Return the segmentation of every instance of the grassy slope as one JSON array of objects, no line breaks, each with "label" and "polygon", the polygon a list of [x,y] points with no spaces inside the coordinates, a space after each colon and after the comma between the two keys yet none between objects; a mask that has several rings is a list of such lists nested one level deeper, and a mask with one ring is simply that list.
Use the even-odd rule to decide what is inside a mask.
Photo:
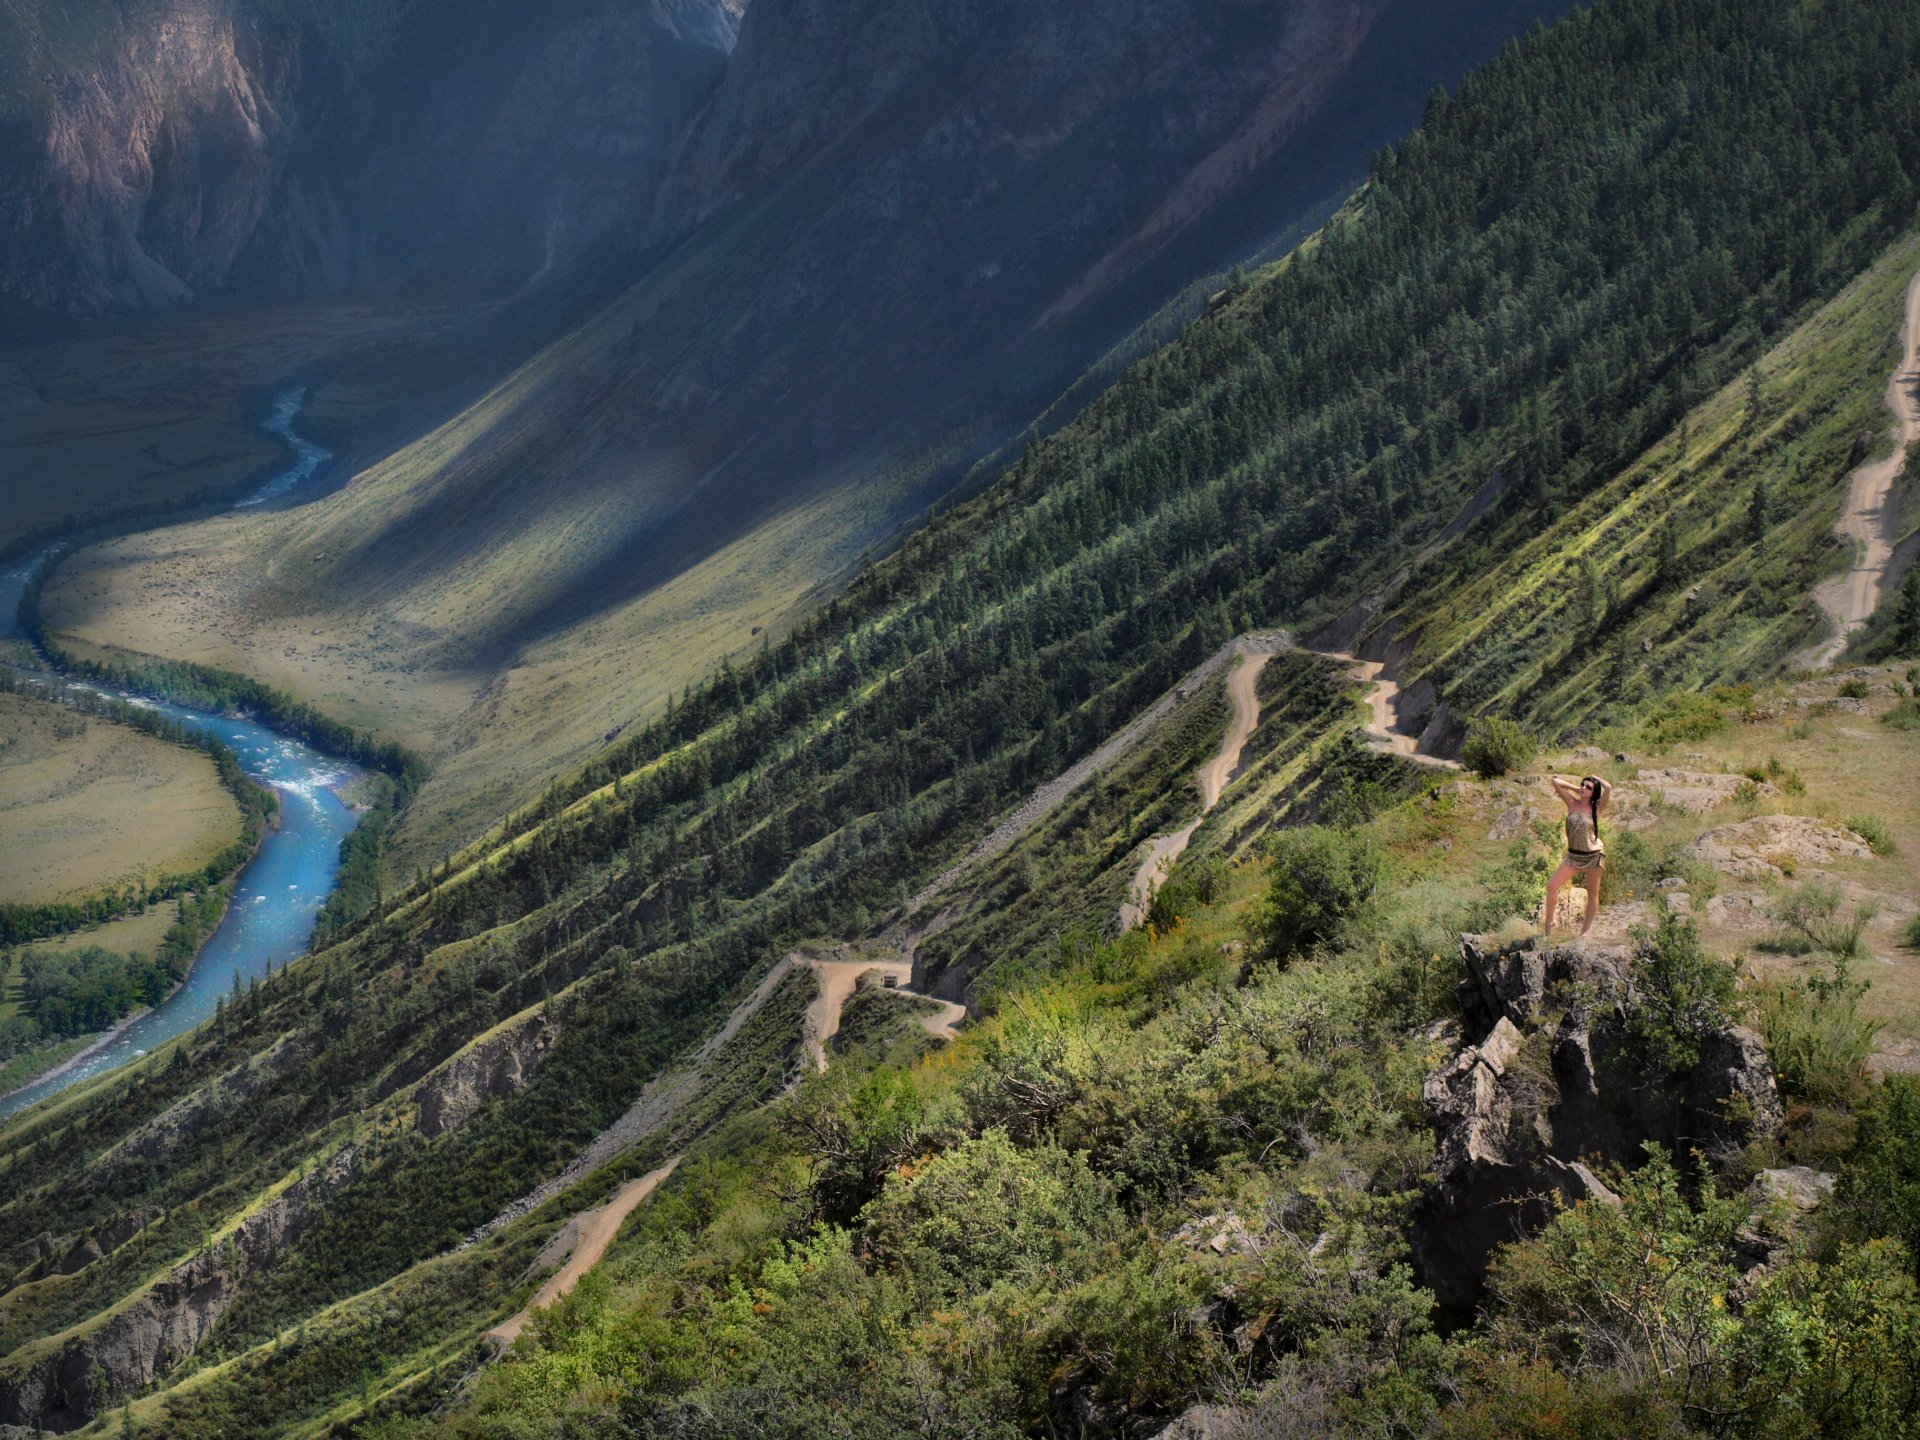
[{"label": "grassy slope", "polygon": [[[381,1287],[558,1164],[724,1006],[785,937],[868,925],[1026,785],[1087,748],[1232,632],[1229,609],[1275,593],[1331,610],[1350,597],[1280,584],[1250,562],[1296,565],[1286,526],[1314,518],[1268,496],[1273,514],[1232,520],[1210,491],[1167,514],[1122,507],[1173,488],[1127,467],[1179,465],[1180,484],[1255,487],[1247,467],[1219,477],[1185,453],[1214,438],[1195,418],[1232,413],[1233,394],[1211,367],[1221,348],[1255,352],[1287,279],[1284,271],[1257,282],[982,500],[915,539],[759,670],[723,678],[674,724],[640,737],[371,919],[340,946],[276,979],[242,1014],[159,1057],[7,1128],[1,1160],[18,1200],[0,1218],[7,1240],[56,1215],[64,1226],[104,1218],[135,1196],[158,1195],[184,1217],[154,1253],[183,1254],[197,1242],[185,1216],[222,1222],[350,1126],[361,1096],[397,1094],[441,1057],[550,992],[574,1000],[565,1036],[535,1084],[429,1148],[395,1141],[366,1190],[342,1197],[325,1233],[287,1262],[305,1307]],[[166,1169],[89,1192],[77,1207],[62,1183],[86,1157],[251,1051],[290,1031],[326,1035],[328,1044],[299,1083],[190,1139]],[[1495,424],[1438,472],[1419,514],[1449,515],[1513,436]],[[111,1268],[79,1277],[58,1313],[83,1317],[116,1302],[130,1277]],[[1053,851],[1063,886],[1099,884],[1085,861],[1114,853],[1103,843]],[[1195,591],[1192,574],[1245,561],[1260,589]],[[1313,552],[1355,589],[1379,570],[1326,544]],[[1310,787],[1274,744],[1273,793]],[[1295,433],[1262,457],[1276,467],[1314,436]],[[357,1380],[352,1366],[327,1372],[329,1405]],[[21,1335],[58,1328],[51,1313],[19,1317]],[[1093,452],[1111,457],[1112,470],[1075,463]],[[266,1327],[289,1317],[270,1307],[251,1323]]]},{"label": "grassy slope", "polygon": [[[448,1415],[377,1431],[385,1437],[541,1433],[563,1412],[588,1430],[618,1414],[667,1420],[678,1404],[737,1422],[777,1395],[777,1434],[905,1422],[908,1411],[934,1433],[1008,1433],[1046,1413],[1048,1386],[1066,1376],[1145,1416],[1256,1391],[1267,1370],[1257,1358],[1223,1364],[1204,1323],[1172,1319],[1224,1292],[1275,1306],[1264,1321],[1307,1346],[1333,1395],[1372,1394],[1407,1426],[1441,1401],[1417,1375],[1435,1362],[1413,1313],[1383,1332],[1378,1306],[1392,1286],[1396,1213],[1385,1196],[1415,1181],[1428,1156],[1418,1079],[1438,1053],[1423,1026],[1449,1012],[1458,968],[1449,937],[1462,923],[1488,925],[1515,896],[1537,903],[1552,848],[1523,832],[1524,860],[1494,831],[1516,795],[1552,805],[1542,782],[1436,779],[1428,772],[1403,777],[1417,791],[1362,826],[1391,858],[1390,885],[1362,933],[1315,961],[1245,972],[1249,930],[1267,871],[1257,854],[1224,870],[1210,904],[1185,894],[1169,927],[1103,943],[1083,931],[1041,966],[1003,974],[988,1014],[947,1051],[864,1075],[855,1062],[773,1115],[735,1127],[697,1149],[583,1287]],[[899,1189],[998,1122],[1035,1168],[1014,1172],[1033,1188],[1047,1143],[1084,1150],[1122,1192],[1134,1227],[1110,1242],[1096,1232],[1039,1272],[973,1270],[928,1291],[921,1258],[891,1250],[882,1206],[846,1217],[866,1265],[835,1263],[832,1233],[809,1232],[808,1183],[823,1162],[814,1116],[843,1105],[872,1117],[883,1104],[901,1119]],[[1717,707],[1712,731],[1675,748],[1626,725],[1613,735],[1630,760],[1602,767],[1631,798],[1641,768],[1741,769],[1763,753],[1791,757],[1807,787],[1797,798],[1730,802],[1700,815],[1645,808],[1614,826],[1620,893],[1607,928],[1650,922],[1656,879],[1672,877],[1704,913],[1707,896],[1736,882],[1690,864],[1685,846],[1701,833],[1760,813],[1843,814],[1859,801],[1861,774],[1883,775],[1895,854],[1800,871],[1911,910],[1920,827],[1912,736],[1872,722],[1896,702],[1885,679],[1861,712],[1833,706],[1835,680],[1755,696],[1772,718],[1742,722]],[[1203,1214],[1256,1214],[1285,1197],[1289,1216],[1305,1215],[1344,1246],[1301,1291],[1269,1293],[1232,1258],[1179,1238]],[[1903,1040],[1920,1030],[1920,955],[1876,930],[1869,1007]],[[1731,1162],[1733,1185],[1761,1164],[1837,1162],[1832,1114],[1804,1105],[1779,1143]],[[1763,977],[1820,973],[1819,957],[1779,958],[1774,933],[1707,931],[1708,942],[1747,974],[1749,1007]],[[1101,884],[1102,860],[1085,852],[1044,878],[1057,895]],[[874,1317],[871,1326],[836,1327],[823,1316],[848,1305]],[[1542,757],[1547,770],[1589,769],[1593,761],[1564,751]],[[1260,1253],[1252,1273],[1287,1273],[1285,1255]],[[1278,750],[1295,728],[1281,711],[1265,739]],[[1017,904],[995,940],[1021,946]],[[918,1376],[909,1400],[888,1392],[896,1374]],[[1375,1210],[1345,1211],[1365,1190],[1381,1197]],[[967,1193],[983,1213],[997,1203],[992,1189]],[[729,1288],[753,1301],[750,1313],[727,1307]],[[964,1228],[947,1242],[972,1257]]]},{"label": "grassy slope", "polygon": [[[1875,450],[1891,422],[1874,385],[1897,364],[1903,296],[1920,262],[1920,241],[1902,243],[1758,364],[1760,409],[1752,413],[1750,380],[1730,382],[1635,464],[1556,509],[1545,528],[1529,513],[1498,514],[1466,540],[1415,566],[1402,603],[1389,606],[1383,632],[1413,649],[1408,678],[1437,677],[1463,719],[1479,708],[1528,712],[1554,732],[1589,731],[1605,724],[1615,706],[1639,704],[1673,686],[1692,687],[1779,674],[1824,624],[1810,597],[1813,583],[1847,559],[1831,528],[1860,449]],[[1659,574],[1660,535],[1670,523],[1679,539],[1674,573]],[[1753,527],[1755,487],[1765,491],[1765,528]]]},{"label": "grassy slope", "polygon": [[0,863],[0,902],[33,903],[78,899],[200,868],[241,836],[240,812],[208,756],[51,703],[13,694],[0,696],[0,819],[8,838]]}]

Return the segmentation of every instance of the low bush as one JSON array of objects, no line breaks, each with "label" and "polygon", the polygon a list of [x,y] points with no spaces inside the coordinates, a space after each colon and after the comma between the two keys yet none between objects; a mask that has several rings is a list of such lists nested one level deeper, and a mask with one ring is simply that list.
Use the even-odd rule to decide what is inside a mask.
[{"label": "low bush", "polygon": [[1266,958],[1283,961],[1313,946],[1338,938],[1373,898],[1384,868],[1380,853],[1366,833],[1316,825],[1277,833],[1269,843],[1273,878],[1252,925],[1258,950]]},{"label": "low bush", "polygon": [[1848,818],[1846,824],[1857,834],[1879,855],[1891,855],[1897,852],[1898,847],[1886,822],[1878,815],[1864,814]]},{"label": "low bush", "polygon": [[1703,950],[1695,924],[1667,911],[1652,936],[1642,935],[1638,948],[1636,1003],[1629,1007],[1625,1026],[1646,1058],[1650,1074],[1657,1075],[1686,1071],[1699,1062],[1701,1041],[1728,1023],[1728,1011],[1737,987],[1737,974],[1731,965]]},{"label": "low bush", "polygon": [[1768,984],[1759,990],[1756,1002],[1761,1031],[1782,1085],[1791,1093],[1820,1102],[1837,1103],[1855,1098],[1861,1090],[1880,1025],[1862,1012],[1861,1002],[1869,986],[1851,975],[1849,960],[1841,957],[1826,974]]},{"label": "low bush", "polygon": [[1492,716],[1476,722],[1470,730],[1462,751],[1463,762],[1473,771],[1485,778],[1495,778],[1522,769],[1531,762],[1537,753],[1537,746],[1525,730],[1515,722],[1504,717]]},{"label": "low bush", "polygon": [[1750,688],[1717,690],[1707,695],[1689,691],[1671,691],[1643,717],[1639,727],[1640,738],[1645,745],[1658,749],[1677,743],[1699,742],[1722,733],[1729,728],[1728,707],[1751,699]]},{"label": "low bush", "polygon": [[[1847,958],[1857,958],[1864,953],[1863,942],[1865,929],[1877,912],[1877,907],[1870,903],[1855,906],[1848,912],[1843,912],[1841,893],[1835,885],[1819,881],[1807,881],[1793,887],[1783,894],[1772,907],[1772,917],[1788,929],[1790,937],[1802,939],[1814,948]],[[1806,953],[1803,948],[1791,944],[1779,947],[1791,953]]]}]

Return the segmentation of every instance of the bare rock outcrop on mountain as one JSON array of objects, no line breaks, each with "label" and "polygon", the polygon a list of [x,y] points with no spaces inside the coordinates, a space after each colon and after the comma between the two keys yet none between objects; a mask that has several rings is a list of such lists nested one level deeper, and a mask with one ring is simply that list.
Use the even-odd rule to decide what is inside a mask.
[{"label": "bare rock outcrop on mountain", "polygon": [[237,1225],[230,1233],[185,1261],[99,1322],[67,1337],[55,1336],[12,1357],[0,1376],[0,1425],[55,1431],[74,1430],[141,1390],[191,1356],[232,1306],[248,1276],[269,1267],[320,1217],[326,1197],[351,1181],[358,1168],[358,1152],[350,1147],[295,1181]]},{"label": "bare rock outcrop on mountain", "polygon": [[580,253],[627,215],[643,216],[681,121],[718,78],[738,26],[739,0],[569,0],[532,10],[497,0],[351,8],[244,0],[166,0],[154,5],[57,7],[48,0],[0,8],[0,104],[0,295],[33,308],[89,315],[109,309],[166,309],[233,282],[279,293],[386,283],[417,271],[493,287],[517,285]]},{"label": "bare rock outcrop on mountain", "polygon": [[449,1059],[422,1082],[417,1093],[417,1129],[425,1136],[432,1139],[456,1129],[488,1102],[517,1092],[534,1075],[558,1037],[558,1026],[545,1016],[537,1013],[480,1038]]},{"label": "bare rock outcrop on mountain", "polygon": [[1737,879],[1753,881],[1783,878],[1789,870],[1802,864],[1827,864],[1837,860],[1867,858],[1872,852],[1867,842],[1844,825],[1802,816],[1778,814],[1764,815],[1711,830],[1695,839],[1688,848],[1693,855]]},{"label": "bare rock outcrop on mountain", "polygon": [[1696,1037],[1694,1063],[1671,1073],[1636,1037],[1627,1015],[1646,1000],[1637,990],[1634,957],[1626,948],[1588,943],[1501,945],[1471,934],[1461,938],[1467,976],[1462,992],[1469,1034],[1479,1036],[1429,1075],[1423,1092],[1440,1140],[1435,1178],[1419,1204],[1413,1234],[1416,1267],[1444,1310],[1464,1316],[1478,1300],[1492,1250],[1545,1224],[1557,1202],[1612,1201],[1598,1167],[1639,1164],[1650,1142],[1679,1154],[1722,1151],[1777,1128],[1783,1116],[1771,1064],[1758,1035],[1735,1025],[1720,1023]]}]

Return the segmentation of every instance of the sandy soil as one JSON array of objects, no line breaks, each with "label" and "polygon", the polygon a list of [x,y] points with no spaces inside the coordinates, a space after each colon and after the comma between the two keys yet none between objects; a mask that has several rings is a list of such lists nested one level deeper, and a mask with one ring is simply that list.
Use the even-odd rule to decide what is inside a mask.
[{"label": "sandy soil", "polygon": [[625,1219],[673,1172],[681,1159],[678,1155],[659,1168],[621,1187],[605,1205],[581,1212],[568,1226],[575,1232],[572,1250],[564,1265],[544,1283],[526,1307],[485,1334],[484,1338],[504,1353],[524,1330],[534,1311],[545,1309],[569,1292],[600,1259],[611,1244]]},{"label": "sandy soil", "polygon": [[1889,382],[1885,402],[1897,421],[1896,442],[1889,456],[1862,465],[1852,476],[1846,508],[1834,532],[1855,549],[1855,560],[1849,570],[1816,586],[1815,600],[1834,623],[1834,635],[1802,656],[1808,668],[1825,669],[1837,662],[1852,633],[1872,616],[1882,597],[1901,521],[1890,501],[1894,485],[1904,467],[1907,448],[1920,440],[1920,273],[1909,286],[1902,333],[1903,359]]}]

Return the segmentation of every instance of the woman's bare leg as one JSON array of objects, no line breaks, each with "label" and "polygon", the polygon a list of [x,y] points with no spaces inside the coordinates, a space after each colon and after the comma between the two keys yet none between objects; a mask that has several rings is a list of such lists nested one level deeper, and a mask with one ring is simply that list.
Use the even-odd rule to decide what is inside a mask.
[{"label": "woman's bare leg", "polygon": [[1571,866],[1563,861],[1554,872],[1549,881],[1546,893],[1542,927],[1542,935],[1550,935],[1553,931],[1561,891],[1572,872]]},{"label": "woman's bare leg", "polygon": [[1586,906],[1584,922],[1580,934],[1585,937],[1594,926],[1600,907],[1602,881],[1604,873],[1604,863],[1591,867],[1583,878],[1586,891]]}]

